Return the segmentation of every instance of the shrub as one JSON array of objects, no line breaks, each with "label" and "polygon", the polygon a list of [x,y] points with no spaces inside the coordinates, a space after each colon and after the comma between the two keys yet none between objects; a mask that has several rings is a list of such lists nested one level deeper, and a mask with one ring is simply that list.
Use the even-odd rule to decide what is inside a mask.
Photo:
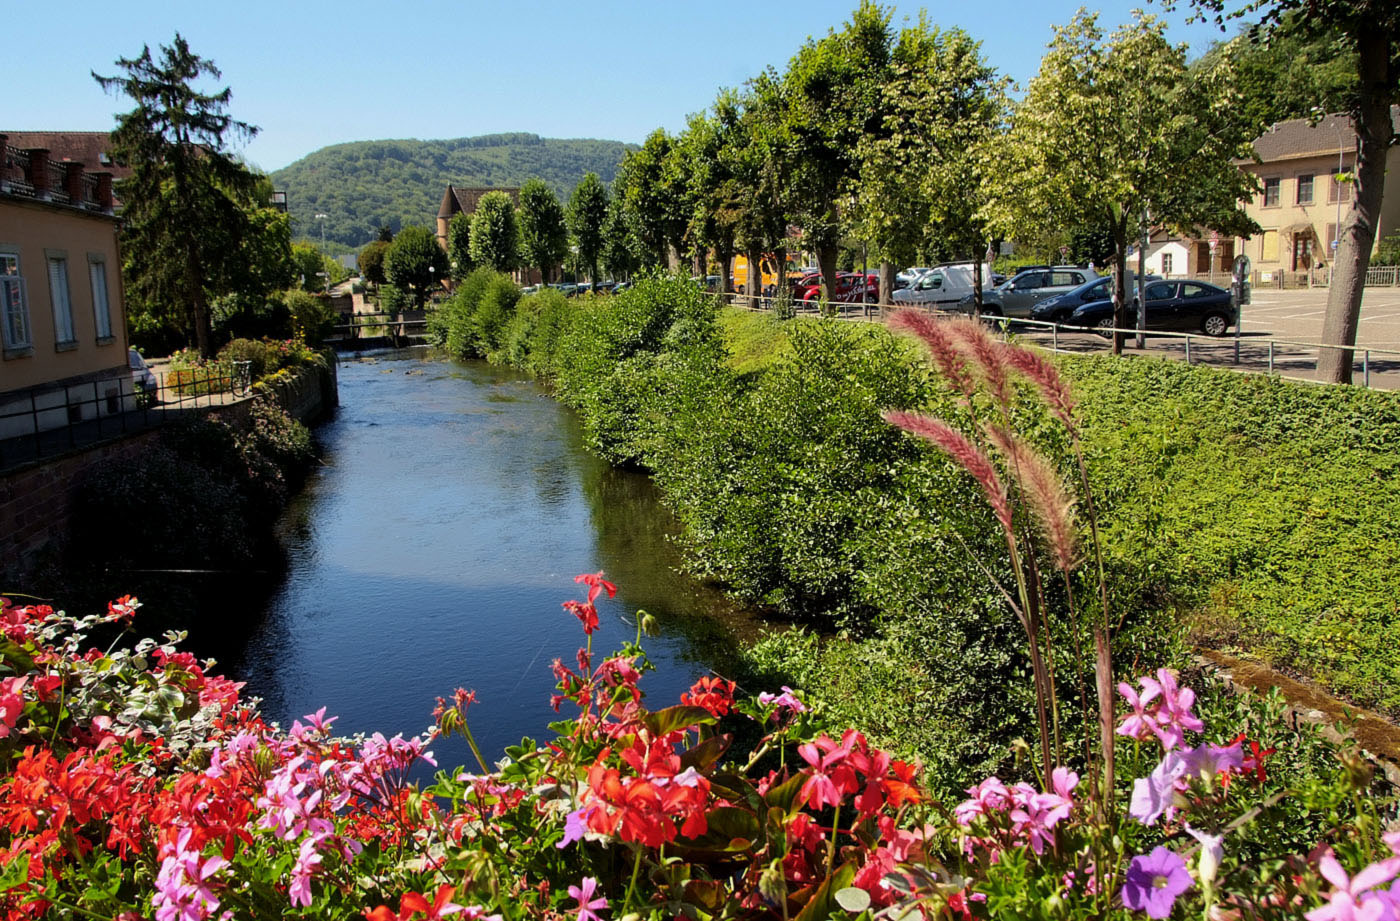
[{"label": "shrub", "polygon": [[332,307],[328,298],[292,288],[283,294],[282,299],[292,317],[295,330],[299,331],[306,342],[313,347],[320,345],[337,321],[337,315]]}]

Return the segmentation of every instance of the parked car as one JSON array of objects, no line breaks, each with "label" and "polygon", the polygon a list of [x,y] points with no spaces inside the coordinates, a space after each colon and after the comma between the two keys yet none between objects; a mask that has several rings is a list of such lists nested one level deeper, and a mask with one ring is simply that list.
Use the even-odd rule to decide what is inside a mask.
[{"label": "parked car", "polygon": [[[999,286],[983,293],[982,313],[986,315],[1024,318],[1029,316],[1036,303],[1051,296],[1063,294],[1099,276],[1091,269],[1069,266],[1059,266],[1048,269],[1036,268],[1020,270],[1013,278]],[[965,312],[971,312],[975,299],[969,294],[959,302],[958,307]]]},{"label": "parked car", "polygon": [[[936,266],[919,278],[910,288],[897,290],[892,295],[892,302],[902,305],[921,305],[946,309],[958,305],[965,297],[970,304],[975,286],[973,263],[957,263]],[[984,264],[982,268],[982,277],[986,279],[991,277],[990,267]]]},{"label": "parked car", "polygon": [[156,377],[138,351],[134,348],[128,348],[128,364],[131,371],[134,390],[138,393],[147,393],[154,394],[158,389],[159,385]]},{"label": "parked car", "polygon": [[794,300],[800,301],[819,296],[822,277],[818,270],[804,275],[793,284],[793,294]]},{"label": "parked car", "polygon": [[[1229,290],[1200,281],[1156,281],[1146,286],[1146,327],[1151,330],[1165,330],[1202,333],[1212,336],[1223,336],[1237,323],[1238,315]],[[1066,324],[1108,330],[1113,328],[1113,306],[1111,300],[1101,300],[1080,306],[1071,313]],[[1128,306],[1125,321],[1127,328],[1135,328],[1137,320],[1136,304]]]},{"label": "parked car", "polygon": [[903,270],[895,275],[896,288],[910,287],[914,285],[918,279],[929,272],[933,271],[932,267],[911,267]]},{"label": "parked car", "polygon": [[[1030,312],[1030,319],[1048,322],[1062,322],[1068,318],[1073,311],[1082,305],[1102,300],[1112,300],[1112,279],[1110,275],[1092,280],[1061,294],[1051,296],[1037,302]],[[1128,284],[1129,292],[1135,303],[1136,281],[1135,276],[1130,276]],[[1161,280],[1159,275],[1146,275],[1143,280],[1148,283]]]},{"label": "parked car", "polygon": [[[858,303],[862,301],[861,278],[865,279],[865,295],[870,303],[878,302],[879,280],[877,272],[864,275],[857,273],[838,273],[836,291],[831,294],[831,300],[837,302]],[[818,300],[821,295],[819,278],[816,284],[807,286],[804,290],[802,300],[809,303]]]}]

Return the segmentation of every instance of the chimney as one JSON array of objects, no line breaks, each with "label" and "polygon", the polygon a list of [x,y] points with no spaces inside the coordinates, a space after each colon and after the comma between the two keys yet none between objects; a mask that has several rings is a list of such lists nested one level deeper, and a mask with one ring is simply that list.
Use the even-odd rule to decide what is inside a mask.
[{"label": "chimney", "polygon": [[89,174],[97,180],[95,198],[98,209],[105,214],[110,214],[114,212],[113,191],[113,176],[111,172],[105,171],[94,171]]},{"label": "chimney", "polygon": [[45,148],[28,148],[26,152],[29,159],[27,173],[24,179],[33,187],[35,198],[42,200],[47,200],[50,192],[48,161],[49,150]]},{"label": "chimney", "polygon": [[83,176],[84,171],[82,162],[64,161],[62,165],[64,172],[63,180],[64,186],[70,204],[76,207],[82,207],[84,203]]}]

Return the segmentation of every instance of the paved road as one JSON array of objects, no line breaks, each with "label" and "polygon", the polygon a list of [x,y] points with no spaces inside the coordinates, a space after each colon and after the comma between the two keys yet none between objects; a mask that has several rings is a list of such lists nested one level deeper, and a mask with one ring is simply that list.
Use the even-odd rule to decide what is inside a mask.
[{"label": "paved road", "polygon": [[[1255,289],[1252,303],[1243,309],[1243,329],[1245,333],[1268,333],[1279,338],[1310,342],[1320,341],[1328,294],[1327,289],[1287,291]],[[1400,288],[1374,287],[1366,289],[1363,299],[1357,345],[1400,350]]]}]

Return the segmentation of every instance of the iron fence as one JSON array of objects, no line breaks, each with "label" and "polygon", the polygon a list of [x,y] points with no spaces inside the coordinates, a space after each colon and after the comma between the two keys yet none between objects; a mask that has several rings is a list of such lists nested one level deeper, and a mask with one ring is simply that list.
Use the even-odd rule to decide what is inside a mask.
[{"label": "iron fence", "polygon": [[200,369],[170,373],[153,387],[137,387],[128,376],[57,388],[38,388],[10,393],[0,397],[0,470],[49,457],[126,434],[154,428],[191,418],[210,409],[251,399],[252,389],[246,368],[235,368],[231,374]]}]

